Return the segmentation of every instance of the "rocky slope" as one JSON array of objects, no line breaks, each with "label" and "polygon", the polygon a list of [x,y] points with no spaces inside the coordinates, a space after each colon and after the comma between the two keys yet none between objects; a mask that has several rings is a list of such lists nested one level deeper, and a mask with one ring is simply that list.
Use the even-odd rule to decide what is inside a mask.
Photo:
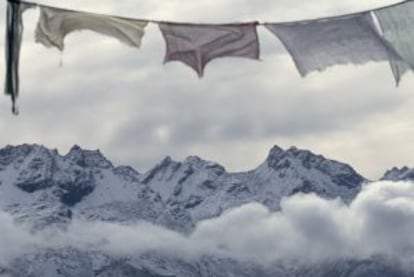
[{"label": "rocky slope", "polygon": [[299,192],[314,193],[327,198],[340,197],[349,202],[359,191],[364,179],[349,166],[303,150],[292,148],[285,151],[275,145],[264,163],[252,171],[241,173],[229,173],[221,165],[192,156],[181,162],[173,161],[169,156],[145,174],[140,174],[130,167],[115,167],[98,151],[83,150],[75,145],[67,155],[61,156],[57,152],[38,145],[22,145],[17,147],[7,146],[0,151],[0,208],[13,214],[17,220],[29,221],[39,228],[53,224],[64,224],[76,216],[92,220],[96,219],[133,222],[143,220],[162,225],[175,230],[190,231],[196,222],[219,215],[224,210],[254,201],[262,203],[273,210],[277,210],[282,197],[291,195]]},{"label": "rocky slope", "polygon": [[347,165],[334,161],[326,159],[322,156],[314,154],[308,151],[292,148],[285,150],[275,146],[270,152],[264,163],[252,171],[239,173],[229,173],[221,166],[215,163],[205,161],[197,157],[190,157],[182,162],[177,162],[168,157],[147,173],[142,176],[141,181],[160,195],[162,201],[167,204],[168,210],[179,216],[174,219],[177,224],[185,230],[192,227],[189,225],[204,219],[218,216],[224,210],[254,201],[259,202],[274,210],[278,209],[282,197],[291,195],[299,192],[308,193],[312,192],[327,198],[341,197],[348,202],[360,191],[361,185],[365,179]]}]

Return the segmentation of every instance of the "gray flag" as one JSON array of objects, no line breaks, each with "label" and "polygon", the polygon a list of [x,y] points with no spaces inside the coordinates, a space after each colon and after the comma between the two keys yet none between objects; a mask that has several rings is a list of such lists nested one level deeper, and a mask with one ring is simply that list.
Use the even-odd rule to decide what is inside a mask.
[{"label": "gray flag", "polygon": [[321,71],[330,66],[341,64],[364,64],[371,61],[388,61],[390,57],[398,58],[381,37],[377,31],[370,13],[363,13],[354,15],[290,23],[282,23],[266,24],[266,27],[279,38],[287,49],[295,63],[297,68],[302,76],[306,76],[309,72],[317,70]]},{"label": "gray flag", "polygon": [[376,15],[380,24],[384,37],[396,51],[403,60],[392,58],[390,59],[390,63],[397,85],[400,81],[402,76],[408,71],[414,69],[414,2],[410,1],[397,5],[375,11],[375,15]]}]

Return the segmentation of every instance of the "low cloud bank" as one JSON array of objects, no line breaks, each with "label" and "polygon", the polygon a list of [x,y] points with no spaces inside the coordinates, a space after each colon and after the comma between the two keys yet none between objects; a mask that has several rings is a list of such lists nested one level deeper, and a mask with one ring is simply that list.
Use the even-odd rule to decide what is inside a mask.
[{"label": "low cloud bank", "polygon": [[112,255],[136,255],[151,251],[157,251],[167,255],[181,256],[186,259],[195,259],[203,255],[217,255],[239,259],[269,263],[281,260],[299,260],[305,262],[314,262],[345,258],[369,258],[375,255],[384,255],[404,263],[414,261],[414,182],[380,182],[367,185],[349,207],[340,200],[326,200],[314,195],[297,195],[283,199],[280,212],[272,212],[262,205],[255,202],[226,212],[220,217],[200,222],[191,235],[187,236],[145,222],[133,225],[124,225],[115,223],[74,221],[66,232],[53,230],[47,234],[32,235],[24,228],[15,224],[9,215],[0,212],[0,261],[6,261],[21,254],[41,248],[57,248],[70,246],[86,250],[96,249]]}]

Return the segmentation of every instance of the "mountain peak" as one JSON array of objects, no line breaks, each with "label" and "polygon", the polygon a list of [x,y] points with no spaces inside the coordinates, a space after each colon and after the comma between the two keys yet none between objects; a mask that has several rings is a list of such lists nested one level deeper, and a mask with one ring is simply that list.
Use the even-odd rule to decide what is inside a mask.
[{"label": "mountain peak", "polygon": [[288,150],[284,150],[276,145],[270,151],[266,161],[267,161],[268,166],[272,168],[277,170],[277,169],[289,167],[292,163],[293,159],[294,160],[300,161],[304,167],[309,168],[318,163],[325,160],[324,156],[314,154],[310,151],[306,150],[302,150],[294,146],[290,147]]},{"label": "mountain peak", "polygon": [[166,156],[160,163],[160,165],[167,166],[172,163],[176,163],[175,162],[172,158],[171,156]]},{"label": "mountain peak", "polygon": [[74,162],[77,163],[84,159],[83,151],[81,147],[79,145],[75,144],[69,151],[68,154],[66,154],[65,158]]},{"label": "mountain peak", "polygon": [[194,164],[198,164],[206,162],[198,156],[194,155],[190,155],[192,156],[188,156],[185,160],[186,163]]},{"label": "mountain peak", "polygon": [[205,160],[197,156],[189,156],[184,160],[184,164],[187,164],[194,168],[201,169],[213,169],[219,173],[222,174],[226,172],[226,170],[224,167],[217,163],[211,161]]},{"label": "mountain peak", "polygon": [[358,188],[365,180],[362,176],[357,173],[352,167],[347,164],[325,158],[324,156],[315,154],[308,150],[303,150],[293,146],[286,150],[284,150],[278,146],[274,146],[270,151],[269,155],[266,160],[267,168],[270,168],[272,172],[277,172],[281,175],[285,175],[287,171],[295,172],[294,175],[307,176],[312,172],[318,172],[328,178],[337,185],[352,188]]},{"label": "mountain peak", "polygon": [[106,158],[99,150],[85,150],[80,147],[81,146],[75,145],[70,149],[70,150],[66,156],[64,157],[65,159],[73,162],[78,165],[82,167],[89,167],[108,168],[113,167],[112,163],[108,160]]},{"label": "mountain peak", "polygon": [[[0,150],[0,171],[4,167],[6,167],[12,164],[18,167],[29,155],[33,153],[37,156],[42,155],[42,153],[47,153],[52,151],[40,145],[34,144],[23,144],[15,146],[8,145]],[[54,153],[57,153],[57,150],[53,150]]]},{"label": "mountain peak", "polygon": [[269,152],[268,158],[269,157],[275,157],[279,156],[284,153],[285,153],[285,150],[277,145],[276,145],[274,146],[273,146]]}]

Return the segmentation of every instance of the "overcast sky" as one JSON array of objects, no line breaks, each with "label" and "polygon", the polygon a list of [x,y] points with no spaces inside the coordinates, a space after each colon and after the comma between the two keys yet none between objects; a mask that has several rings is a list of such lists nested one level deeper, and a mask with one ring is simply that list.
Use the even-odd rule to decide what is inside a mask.
[{"label": "overcast sky", "polygon": [[[0,145],[27,143],[37,143],[66,152],[74,143],[90,149],[101,149],[114,163],[133,165],[139,172],[144,172],[168,154],[178,161],[191,154],[219,162],[231,171],[251,169],[259,165],[265,158],[270,148],[276,144],[286,148],[293,145],[351,164],[359,172],[369,178],[377,178],[391,166],[413,165],[414,143],[414,75],[410,73],[405,76],[399,88],[395,87],[392,74],[387,63],[373,63],[362,66],[336,66],[322,73],[313,73],[303,80],[279,41],[263,28],[259,28],[261,47],[261,61],[234,58],[218,59],[207,65],[204,78],[200,80],[190,68],[178,62],[163,65],[165,45],[157,26],[149,25],[141,49],[130,48],[111,38],[88,32],[78,33],[67,37],[63,57],[56,49],[47,49],[34,42],[34,31],[38,16],[38,9],[25,13],[25,29],[20,68],[21,84],[19,103],[21,114],[17,117],[10,114],[10,100],[4,96],[0,102]],[[61,7],[141,18],[212,23],[258,20],[263,21],[288,21],[343,14],[377,7],[397,2],[390,0],[307,0],[258,0],[254,1],[242,0],[199,1],[189,0],[87,0],[69,0],[61,1],[43,0],[39,3]],[[2,1],[0,13],[3,31],[6,1]],[[1,60],[0,74],[4,75],[4,60]],[[4,53],[4,41],[1,35],[1,46]],[[63,67],[58,66],[62,57]]]}]

